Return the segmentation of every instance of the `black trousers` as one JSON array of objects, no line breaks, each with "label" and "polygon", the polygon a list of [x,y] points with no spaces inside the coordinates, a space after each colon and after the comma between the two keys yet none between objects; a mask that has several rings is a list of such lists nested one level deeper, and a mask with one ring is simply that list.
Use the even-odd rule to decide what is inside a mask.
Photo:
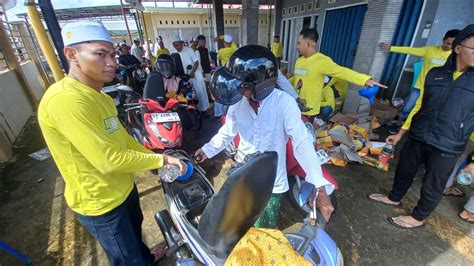
[{"label": "black trousers", "polygon": [[418,169],[421,164],[425,164],[425,173],[423,177],[420,198],[413,210],[411,216],[418,221],[422,221],[427,218],[436,207],[443,196],[443,191],[450,175],[453,170],[457,160],[460,155],[447,154],[425,143],[409,138],[401,150],[398,164],[396,169],[393,186],[388,196],[391,201],[399,202],[410,188]]}]

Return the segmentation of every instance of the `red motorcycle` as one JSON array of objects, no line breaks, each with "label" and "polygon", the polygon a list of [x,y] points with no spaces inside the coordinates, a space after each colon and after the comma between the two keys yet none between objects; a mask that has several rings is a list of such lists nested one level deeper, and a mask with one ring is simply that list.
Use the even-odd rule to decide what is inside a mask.
[{"label": "red motorcycle", "polygon": [[148,150],[157,150],[172,149],[180,147],[182,143],[182,125],[180,117],[176,111],[181,108],[183,108],[183,104],[174,98],[166,100],[164,90],[162,76],[157,73],[153,73],[149,75],[145,84],[143,98],[134,103],[126,104],[127,109],[125,110],[127,118],[126,128],[130,135],[145,146]]}]

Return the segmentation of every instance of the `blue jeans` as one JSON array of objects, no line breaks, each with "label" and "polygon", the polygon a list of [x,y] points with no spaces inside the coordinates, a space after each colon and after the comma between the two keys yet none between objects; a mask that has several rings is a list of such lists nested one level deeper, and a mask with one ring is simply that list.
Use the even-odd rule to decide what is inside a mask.
[{"label": "blue jeans", "polygon": [[320,111],[320,115],[322,120],[326,122],[330,119],[329,118],[333,112],[333,108],[330,106],[321,106]]},{"label": "blue jeans", "polygon": [[142,239],[141,228],[143,217],[140,205],[137,188],[135,186],[124,203],[107,213],[97,216],[86,216],[75,213],[80,222],[100,243],[107,255],[112,266],[119,265],[153,265],[154,256],[150,254],[150,249],[144,244]]},{"label": "blue jeans", "polygon": [[405,101],[403,108],[400,113],[400,117],[405,118],[407,118],[409,114],[414,107],[420,95],[420,89],[414,87],[410,92],[408,96]]}]

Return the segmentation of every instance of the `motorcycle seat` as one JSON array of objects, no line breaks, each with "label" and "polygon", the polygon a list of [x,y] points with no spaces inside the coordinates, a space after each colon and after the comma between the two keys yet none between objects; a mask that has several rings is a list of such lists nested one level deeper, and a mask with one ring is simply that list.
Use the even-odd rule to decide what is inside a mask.
[{"label": "motorcycle seat", "polygon": [[165,88],[162,75],[156,72],[152,72],[147,78],[144,87],[143,94],[143,98],[146,98],[155,100],[163,106],[166,104],[165,97]]},{"label": "motorcycle seat", "polygon": [[200,218],[198,228],[199,234],[206,243],[211,251],[217,256],[221,258],[226,258],[237,243],[254,224],[259,217],[266,206],[271,196],[274,182],[276,177],[277,161],[278,156],[276,152],[266,152],[257,155],[230,175],[218,193],[213,196],[209,201]]}]

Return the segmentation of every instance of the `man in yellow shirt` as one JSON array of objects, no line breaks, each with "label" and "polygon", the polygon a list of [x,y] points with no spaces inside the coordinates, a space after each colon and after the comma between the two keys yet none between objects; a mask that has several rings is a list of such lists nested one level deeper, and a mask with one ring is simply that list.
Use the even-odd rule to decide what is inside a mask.
[{"label": "man in yellow shirt", "polygon": [[372,86],[377,85],[384,88],[387,87],[371,79],[371,77],[340,66],[333,62],[331,58],[317,51],[317,42],[319,37],[316,29],[303,29],[298,37],[297,48],[302,57],[298,58],[295,64],[294,76],[289,80],[297,91],[301,100],[305,102],[307,107],[311,110],[302,114],[309,117],[311,121],[320,113],[322,98],[322,91],[324,83],[324,77],[328,76],[342,79],[360,86]]},{"label": "man in yellow shirt", "polygon": [[471,135],[474,131],[474,121],[472,117],[474,110],[473,102],[474,98],[474,23],[462,30],[456,37],[452,44],[452,54],[443,66],[434,68],[429,71],[415,106],[411,112],[402,128],[398,133],[387,138],[387,143],[397,144],[404,135],[408,134],[408,139],[401,150],[392,188],[389,194],[374,193],[369,196],[371,200],[398,207],[411,185],[419,167],[424,164],[425,168],[419,201],[410,215],[403,215],[396,217],[389,217],[388,221],[393,225],[402,229],[422,227],[442,198],[446,183],[458,159],[464,151]]},{"label": "man in yellow shirt", "polygon": [[275,34],[273,43],[271,45],[271,50],[272,52],[275,56],[277,60],[279,65],[282,59],[283,51],[283,47],[279,40],[279,36]]},{"label": "man in yellow shirt", "polygon": [[451,53],[451,46],[454,39],[461,30],[453,29],[446,32],[442,41],[442,45],[435,46],[415,47],[392,46],[386,43],[381,43],[379,46],[383,49],[391,52],[407,54],[423,58],[423,62],[422,67],[414,86],[413,90],[411,90],[404,107],[400,114],[404,118],[406,118],[414,106],[420,94],[420,89],[423,89],[426,75],[433,67],[445,65],[444,64]]},{"label": "man in yellow shirt", "polygon": [[65,47],[63,51],[70,64],[69,75],[51,86],[44,95],[38,108],[38,119],[43,135],[65,183],[65,198],[68,205],[75,213],[81,223],[102,245],[112,265],[151,265],[163,255],[166,247],[162,246],[151,251],[143,242],[141,234],[141,224],[143,219],[136,187],[133,181],[135,172],[160,168],[165,164],[178,165],[182,174],[187,168],[180,160],[169,156],[156,154],[146,149],[128,135],[118,119],[114,102],[109,96],[100,92],[103,84],[114,79],[114,71],[117,66],[112,38],[100,22],[72,22],[64,26],[62,32]]},{"label": "man in yellow shirt", "polygon": [[161,38],[160,38],[158,43],[158,47],[155,57],[157,58],[159,55],[164,54],[170,55],[170,53],[169,49],[165,48],[164,44]]},{"label": "man in yellow shirt", "polygon": [[225,66],[225,65],[233,53],[237,48],[237,45],[233,42],[233,38],[230,34],[225,34],[223,37],[224,48],[222,48],[218,51],[217,58],[220,66]]}]

